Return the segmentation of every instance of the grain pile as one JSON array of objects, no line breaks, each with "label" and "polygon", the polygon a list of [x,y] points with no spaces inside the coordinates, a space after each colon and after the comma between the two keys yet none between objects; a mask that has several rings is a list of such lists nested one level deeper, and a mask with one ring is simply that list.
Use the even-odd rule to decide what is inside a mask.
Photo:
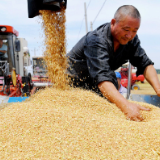
[{"label": "grain pile", "polygon": [[66,68],[66,56],[65,58],[66,52],[66,41],[65,26],[66,18],[65,14],[65,10],[63,6],[61,6],[62,8],[60,12],[58,12],[47,10],[42,10],[40,11],[42,22],[42,27],[44,31],[45,37],[45,42],[46,50],[44,53],[44,58],[47,65],[48,75],[52,83],[54,83],[54,87],[64,89],[66,88],[68,83],[67,78],[65,74]]},{"label": "grain pile", "polygon": [[23,159],[52,160],[64,159],[73,160],[102,160],[106,159],[109,160],[114,159],[137,160],[144,159],[149,160],[153,159],[158,160],[160,156],[160,109],[148,104],[140,103],[145,106],[153,109],[149,112],[143,110],[142,114],[145,119],[144,122],[140,122],[128,121],[120,110],[113,104],[107,102],[106,100],[91,92],[78,89],[64,90],[49,88],[39,92],[33,97],[22,103],[16,103],[9,106],[4,109],[0,110],[0,160],[10,160],[14,159],[18,160]]}]

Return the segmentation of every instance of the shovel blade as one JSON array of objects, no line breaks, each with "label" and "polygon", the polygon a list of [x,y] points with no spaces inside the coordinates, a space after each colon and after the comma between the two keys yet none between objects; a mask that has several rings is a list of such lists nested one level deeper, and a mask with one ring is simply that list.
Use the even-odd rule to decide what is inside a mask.
[{"label": "shovel blade", "polygon": [[130,100],[139,102],[143,102],[154,105],[158,107],[160,107],[160,97],[159,97],[156,95],[145,95],[135,94],[131,94],[130,96]]}]

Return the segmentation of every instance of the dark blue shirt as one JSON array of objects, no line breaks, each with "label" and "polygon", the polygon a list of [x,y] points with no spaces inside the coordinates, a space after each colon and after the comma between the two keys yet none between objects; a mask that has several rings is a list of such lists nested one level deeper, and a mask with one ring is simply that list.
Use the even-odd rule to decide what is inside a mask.
[{"label": "dark blue shirt", "polygon": [[117,80],[114,71],[120,67],[129,60],[133,66],[137,67],[137,76],[144,73],[145,68],[149,65],[154,64],[149,58],[146,54],[143,48],[141,48],[140,44],[140,40],[139,40],[137,35],[130,41],[125,45],[120,45],[120,46],[116,52],[114,52],[114,49],[113,38],[111,34],[111,30],[110,23],[107,23],[102,25],[95,30],[91,32],[90,32],[81,39],[80,40],[72,49],[67,55],[69,65],[68,70],[68,74],[71,76],[81,80],[85,80],[89,78],[92,85],[96,85],[97,86],[100,82],[105,81],[109,81],[111,82],[118,88]]}]

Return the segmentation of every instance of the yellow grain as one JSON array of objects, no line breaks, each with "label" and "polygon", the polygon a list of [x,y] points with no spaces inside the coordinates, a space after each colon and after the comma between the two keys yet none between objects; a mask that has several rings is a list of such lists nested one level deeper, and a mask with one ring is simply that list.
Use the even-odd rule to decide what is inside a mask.
[{"label": "yellow grain", "polygon": [[71,89],[63,90],[52,88],[47,88],[47,89],[40,91],[28,100],[22,103],[16,103],[8,106],[0,111],[0,159],[43,159],[47,160],[68,159],[89,159],[93,160],[106,159],[124,159],[128,160],[147,159],[160,159],[160,109],[151,105],[143,103],[138,103],[143,106],[151,108],[151,112],[143,111],[142,114],[145,119],[143,122],[128,121],[123,113],[115,105],[108,102],[103,98],[91,92],[78,89]]}]

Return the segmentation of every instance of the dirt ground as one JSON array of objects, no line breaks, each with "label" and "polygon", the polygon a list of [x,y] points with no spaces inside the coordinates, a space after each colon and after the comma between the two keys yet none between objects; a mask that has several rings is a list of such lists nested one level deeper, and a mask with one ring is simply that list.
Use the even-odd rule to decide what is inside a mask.
[{"label": "dirt ground", "polygon": [[[140,90],[131,90],[131,94],[141,94],[152,95],[156,95],[155,91],[154,90],[149,83],[145,80],[145,82],[144,83],[138,82],[137,81],[138,86],[139,84]],[[160,78],[160,74],[158,74],[159,80]]]}]

